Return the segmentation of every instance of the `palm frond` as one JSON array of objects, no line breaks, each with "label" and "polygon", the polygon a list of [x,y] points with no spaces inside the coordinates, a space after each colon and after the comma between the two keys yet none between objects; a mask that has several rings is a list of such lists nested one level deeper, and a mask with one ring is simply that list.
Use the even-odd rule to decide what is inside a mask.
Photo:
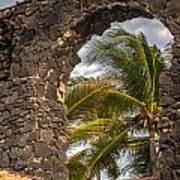
[{"label": "palm frond", "polygon": [[84,158],[85,153],[86,155],[86,150],[82,150],[82,151],[76,154],[69,159],[68,167],[69,171],[69,179],[72,180],[85,180],[85,174],[87,170],[87,168],[85,164],[85,162],[84,164],[81,160],[83,156]]},{"label": "palm frond", "polygon": [[160,75],[165,67],[165,63],[164,59],[161,55],[159,51],[156,46],[154,46],[151,51],[153,56],[154,62],[155,60],[154,65],[154,72],[153,77],[154,75],[153,79],[154,83],[153,81],[154,85],[154,91],[153,98],[154,96],[154,101],[158,102],[159,100],[159,79]]},{"label": "palm frond", "polygon": [[[119,80],[113,79],[102,79],[100,80],[88,80],[80,82],[67,88],[66,100],[66,104],[68,107],[68,115],[69,119],[77,119],[78,116],[83,115],[87,118],[85,119],[91,119],[95,117],[92,115],[96,115],[99,110],[103,106],[103,102],[106,97],[108,93],[108,89],[118,88],[121,86],[121,82]],[[93,117],[89,117],[90,114]]]},{"label": "palm frond", "polygon": [[68,108],[68,116],[70,120],[75,119],[75,117],[81,114],[85,114],[87,111],[90,112],[96,111],[96,107],[101,105],[98,103],[105,95],[107,86],[105,83],[97,81],[93,81],[89,80],[88,82],[84,81],[67,88],[66,100],[65,101]]},{"label": "palm frond", "polygon": [[69,128],[68,132],[69,134],[70,139],[69,143],[71,143],[71,144],[78,141],[85,141],[93,145],[99,140],[101,140],[105,135],[108,139],[108,137],[113,137],[120,133],[125,129],[128,127],[127,124],[126,119],[123,119],[119,117],[117,118],[116,116],[112,118],[98,118],[94,120],[85,122],[83,123],[78,127],[73,128]]},{"label": "palm frond", "polygon": [[156,46],[152,47],[149,46],[147,41],[146,38],[142,32],[139,36],[139,38],[144,49],[145,53],[149,68],[149,70],[151,78],[151,101],[155,101],[159,99],[156,98],[159,96],[159,78],[160,74],[165,66],[165,62],[163,57],[160,52]]},{"label": "palm frond", "polygon": [[120,156],[120,154],[121,150],[128,149],[135,150],[140,146],[144,145],[144,143],[147,139],[147,137],[142,137],[138,138],[132,137],[129,136],[129,133],[132,128],[128,128],[124,123],[124,121],[120,120],[111,120],[111,125],[107,131],[101,134],[101,138],[97,138],[99,139],[93,143],[90,149],[82,151],[82,152],[74,156],[75,159],[76,157],[76,161],[78,161],[83,162],[83,163],[86,168],[86,172],[84,172],[84,176],[88,179],[92,178],[97,172],[98,170],[100,171],[106,169],[109,177],[112,179],[116,179],[120,174],[121,172],[118,165],[117,164],[117,160]]},{"label": "palm frond", "polygon": [[118,91],[119,90],[109,89],[106,98],[104,99],[102,108],[98,111],[98,116],[101,117],[111,117],[115,116],[117,117],[123,114],[124,113],[130,112],[134,112],[134,111],[144,107],[145,104],[137,99],[129,95],[127,94],[129,93]]},{"label": "palm frond", "polygon": [[[120,173],[116,160],[117,160],[115,156],[114,157],[114,153],[116,154],[123,148],[125,143],[127,139],[129,129],[125,128],[118,136],[115,136],[115,134],[111,137],[105,134],[102,138],[97,141],[90,149],[84,150],[80,152],[72,157],[71,156],[69,163],[71,164],[68,166],[73,167],[77,161],[81,165],[84,171],[80,174],[78,172],[79,178],[81,174],[83,177],[84,175],[84,179],[89,179],[93,177],[97,172],[99,170],[107,169],[109,177],[117,178]],[[70,171],[72,170],[71,174],[75,174],[74,170],[71,167]]]},{"label": "palm frond", "polygon": [[156,68],[153,62],[152,48],[148,46],[147,42],[144,36],[136,36],[126,32],[122,30],[113,29],[107,32],[109,33],[104,33],[102,37],[92,39],[87,46],[87,54],[86,61],[90,64],[94,62],[98,62],[112,67],[118,69],[120,68],[122,71],[123,82],[129,94],[130,95],[140,100],[140,101],[147,102],[151,100],[151,96],[152,92],[153,84],[152,85],[153,79],[152,75],[153,73],[153,69]]},{"label": "palm frond", "polygon": [[71,157],[69,161],[68,167],[70,171],[70,180],[89,180],[98,175],[102,170],[107,169],[108,175],[111,178],[116,179],[119,175],[120,174],[118,166],[116,160],[113,155],[109,153],[106,157],[106,159],[101,160],[103,161],[98,161],[91,171],[90,173],[88,168],[89,164],[88,164],[92,157],[99,149],[97,148],[92,147],[92,148],[87,150],[83,150]]},{"label": "palm frond", "polygon": [[[99,118],[111,118],[115,116],[117,117],[126,112],[133,111],[144,106],[144,103],[133,97],[129,95],[125,92],[122,92],[116,89],[121,89],[121,83],[117,80],[105,80],[101,81],[97,80],[91,80],[89,81],[81,82],[75,85],[68,88],[67,93],[66,99],[66,103],[68,107],[68,115],[69,119],[72,119],[76,117],[84,114],[84,118],[86,115],[86,119],[91,119],[96,118],[96,114]],[[92,115],[91,116],[90,118],[88,114]]]},{"label": "palm frond", "polygon": [[133,157],[134,157],[132,162],[127,165],[123,170],[124,172],[129,171],[134,174],[138,174],[145,175],[149,174],[149,173],[151,169],[151,165],[149,159],[150,159],[149,146],[149,140],[144,140],[144,142],[142,144],[136,145],[135,149],[134,147]]},{"label": "palm frond", "polygon": [[[88,164],[88,170],[89,174],[90,174],[92,170],[96,165],[99,162],[103,159],[105,159],[109,153],[113,153],[114,148],[116,151],[118,146],[119,148],[121,144],[121,147],[123,147],[124,141],[126,139],[127,135],[129,129],[125,129],[125,130],[118,135],[118,136],[113,139],[110,139],[110,142],[108,142],[107,139],[105,145],[101,146],[102,147],[98,149],[98,150],[92,157],[89,161]],[[106,141],[101,141],[104,142]]]},{"label": "palm frond", "polygon": [[103,85],[99,83],[94,84],[94,82],[92,83],[93,82],[83,83],[83,82],[69,88],[67,93],[66,102],[67,106],[69,107],[68,114],[69,114],[75,110],[76,110],[78,106],[79,106],[92,97],[95,96],[99,95],[101,91],[103,91],[106,87],[103,83]]},{"label": "palm frond", "polygon": [[85,123],[84,123],[78,127],[77,128],[73,128],[69,129],[70,143],[83,140],[86,141],[89,139],[91,139],[95,136],[99,137],[99,138],[105,134],[112,124],[112,120],[110,119],[94,119],[96,120],[89,121]]}]

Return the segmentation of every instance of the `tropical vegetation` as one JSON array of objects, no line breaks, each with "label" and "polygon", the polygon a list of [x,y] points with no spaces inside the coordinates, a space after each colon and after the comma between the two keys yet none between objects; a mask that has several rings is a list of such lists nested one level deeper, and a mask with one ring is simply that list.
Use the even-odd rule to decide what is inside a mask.
[{"label": "tropical vegetation", "polygon": [[[86,60],[89,65],[96,62],[112,68],[109,73],[114,72],[118,74],[119,79],[91,80],[76,83],[69,87],[67,92],[66,101],[68,108],[68,115],[70,120],[80,120],[80,125],[75,128],[69,128],[70,139],[70,143],[81,141],[91,144],[90,148],[83,150],[71,157],[69,165],[70,171],[70,179],[74,180],[91,179],[95,176],[100,179],[100,170],[104,169],[108,170],[108,174],[112,179],[116,179],[120,172],[116,161],[119,154],[125,149],[130,149],[137,154],[130,167],[141,173],[147,173],[150,169],[152,174],[156,174],[155,165],[156,158],[155,145],[155,136],[161,110],[159,103],[159,76],[164,66],[164,62],[160,52],[155,46],[150,47],[143,33],[137,36],[126,32],[120,29],[110,29],[103,34],[101,38],[93,38],[87,45],[87,55]],[[137,137],[132,135],[139,128],[148,129],[149,137]],[[142,150],[147,149],[144,154],[147,156],[142,156]]]}]

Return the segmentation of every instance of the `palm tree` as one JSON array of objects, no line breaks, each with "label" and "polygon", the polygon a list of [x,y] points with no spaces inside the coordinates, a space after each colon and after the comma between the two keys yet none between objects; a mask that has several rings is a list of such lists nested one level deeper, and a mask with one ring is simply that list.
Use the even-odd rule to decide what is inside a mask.
[{"label": "palm tree", "polygon": [[[103,87],[98,87],[98,85],[96,90],[91,90],[91,93],[78,101],[77,96],[75,91],[71,93],[71,103],[66,103],[69,107],[69,115],[73,115],[76,110],[80,108],[80,112],[83,112],[83,108],[88,107],[85,101],[90,102],[95,104],[95,108],[90,109],[96,112],[97,117],[108,118],[117,117],[126,115],[133,112],[136,112],[136,116],[134,119],[135,123],[143,123],[149,132],[150,156],[150,164],[154,167],[156,159],[155,154],[155,138],[156,126],[158,122],[161,109],[158,104],[159,100],[159,84],[158,82],[160,73],[162,72],[164,65],[163,59],[157,47],[150,47],[147,42],[146,37],[142,34],[136,36],[128,33],[123,30],[117,29],[114,28],[105,32],[101,38],[94,38],[86,45],[87,49],[87,55],[86,60],[89,64],[97,62],[111,67],[112,73],[114,70],[121,74],[122,89],[118,89],[107,86]],[[152,168],[152,174],[156,174],[155,168]],[[97,96],[93,96],[96,94],[99,97],[106,97],[97,99]],[[93,100],[89,101],[92,96]],[[79,91],[79,95],[83,92]],[[126,128],[126,132],[128,132]]]},{"label": "palm tree", "polygon": [[[120,81],[115,79],[107,80],[82,80],[78,83],[72,80],[71,87],[69,87],[67,92],[66,103],[68,107],[68,118],[72,120],[75,119],[81,119],[81,125],[77,128],[69,128],[70,144],[80,141],[87,142],[91,145],[90,148],[81,151],[70,158],[69,166],[70,172],[70,179],[72,180],[91,179],[94,175],[100,179],[100,174],[101,170],[106,169],[110,178],[115,179],[119,176],[120,172],[117,161],[122,153],[119,153],[123,150],[127,149],[131,149],[131,151],[136,152],[139,148],[148,144],[148,139],[145,137],[136,138],[128,134],[133,132],[135,128],[131,123],[130,118],[121,118],[119,109],[112,101],[111,106],[109,103],[109,108],[106,107],[109,111],[104,111],[105,107],[105,100],[107,102],[111,95],[111,91],[121,89]],[[136,167],[135,171],[139,172],[138,169],[142,169],[142,163],[146,159],[143,159],[140,163],[136,163]],[[148,172],[148,164],[146,164],[145,168]],[[128,167],[132,169],[133,165]],[[136,124],[136,128],[138,127]]]},{"label": "palm tree", "polygon": [[[142,119],[147,126],[150,136],[150,141],[151,163],[155,165],[155,156],[154,139],[157,122],[159,119],[158,117],[161,109],[158,104],[159,99],[159,76],[162,71],[164,67],[164,60],[156,46],[152,47],[149,46],[145,37],[142,33],[137,36],[116,28],[112,28],[104,33],[102,37],[97,39],[97,38],[92,39],[87,46],[87,63],[99,62],[105,65],[111,65],[111,68],[121,70],[122,78],[123,83],[126,91],[127,96],[120,101],[123,105],[123,100],[133,99],[139,109],[140,114]],[[112,94],[118,99],[120,96],[117,92]],[[127,105],[124,110],[128,109],[130,107],[126,104]]]}]

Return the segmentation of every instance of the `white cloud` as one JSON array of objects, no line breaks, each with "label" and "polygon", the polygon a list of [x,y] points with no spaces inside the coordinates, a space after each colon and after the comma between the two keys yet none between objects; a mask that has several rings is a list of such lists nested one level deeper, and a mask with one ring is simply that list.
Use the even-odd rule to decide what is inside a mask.
[{"label": "white cloud", "polygon": [[89,66],[84,63],[81,63],[76,66],[71,74],[71,77],[83,76],[88,78],[89,77],[96,77],[101,75],[103,71],[103,68],[98,64],[93,64]]},{"label": "white cloud", "polygon": [[171,41],[173,41],[173,37],[169,30],[158,20],[156,19],[138,18],[133,18],[135,19],[128,20],[122,23],[120,23],[116,22],[111,24],[111,26],[115,26],[123,28],[129,32],[137,34],[141,32],[143,32],[146,37],[147,38],[149,43],[152,45],[156,44],[157,47],[161,49],[165,47]]},{"label": "white cloud", "polygon": [[[143,18],[139,17],[141,18],[135,18],[121,23],[117,22],[115,22],[111,23],[111,27],[120,27],[128,31],[128,32],[137,34],[141,32],[143,32],[147,39],[150,45],[154,45],[155,44],[158,48],[162,50],[171,42],[173,42],[173,37],[169,30],[158,20],[156,19],[151,19]],[[96,64],[94,64],[90,66],[88,66],[84,63],[80,63],[81,64],[77,65],[71,75],[72,76],[79,76],[92,77],[96,77],[102,73],[104,69],[100,65]],[[82,61],[83,62],[83,58],[84,58],[86,53],[86,49],[85,46],[83,46],[78,53],[78,54]],[[93,38],[97,38],[99,36],[93,36]]]}]

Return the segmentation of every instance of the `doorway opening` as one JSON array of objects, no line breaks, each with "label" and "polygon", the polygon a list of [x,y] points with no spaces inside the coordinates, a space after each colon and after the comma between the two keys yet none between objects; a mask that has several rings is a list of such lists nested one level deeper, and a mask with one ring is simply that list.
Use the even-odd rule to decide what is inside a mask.
[{"label": "doorway opening", "polygon": [[[155,19],[150,19],[139,17],[135,18],[122,22],[112,22],[111,27],[104,32],[102,36],[98,35],[93,35],[91,39],[78,51],[78,55],[81,61],[74,69],[71,74],[71,79],[80,81],[86,79],[84,80],[91,79],[98,79],[101,77],[108,77],[104,76],[110,71],[109,67],[105,66],[100,63],[92,63],[90,66],[88,63],[88,55],[90,46],[92,41],[100,39],[113,29],[123,29],[129,33],[137,35],[143,33],[147,40],[149,46],[156,46],[164,58],[165,62],[165,67],[168,69],[171,65],[171,61],[172,56],[171,52],[172,48],[171,48],[174,41],[173,35],[170,32],[167,27],[164,26],[159,20]],[[139,178],[142,174],[136,174],[130,169],[124,173],[124,169],[134,160],[133,153],[130,151],[121,151],[118,157],[114,154],[116,160],[117,166],[121,173],[117,177],[116,179],[121,180],[128,178],[134,178],[138,177]],[[68,157],[70,158],[76,154],[81,152],[84,150],[93,148],[90,144],[82,140],[71,144],[67,152]],[[100,176],[100,179],[107,180],[111,177],[108,176],[109,170],[105,167],[100,165],[101,169],[99,176],[97,174],[93,177],[97,180]],[[147,131],[139,131],[132,135],[134,136],[139,137],[148,137]],[[75,121],[69,123],[71,127],[76,127],[82,124],[81,118],[80,121],[75,122]]]}]

